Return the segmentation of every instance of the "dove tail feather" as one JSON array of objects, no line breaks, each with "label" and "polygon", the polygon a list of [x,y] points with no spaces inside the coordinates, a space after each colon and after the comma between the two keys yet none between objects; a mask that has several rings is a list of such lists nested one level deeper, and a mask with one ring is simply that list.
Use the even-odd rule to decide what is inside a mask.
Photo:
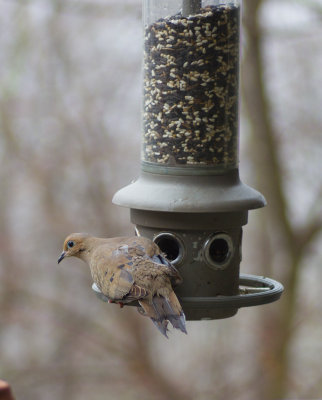
[{"label": "dove tail feather", "polygon": [[152,317],[150,318],[154,324],[163,335],[167,338],[168,338],[167,331],[168,333],[168,321],[164,318],[160,317],[157,319],[156,319]]},{"label": "dove tail feather", "polygon": [[147,301],[149,300],[139,300],[139,301],[145,312],[150,318],[154,324],[164,336],[168,337],[167,332],[168,320],[174,328],[178,329],[187,334],[185,323],[185,316],[182,309],[180,304],[174,292],[171,292],[168,299],[162,296],[155,295],[152,299],[152,304]]},{"label": "dove tail feather", "polygon": [[169,309],[169,313],[167,314],[167,318],[170,322],[174,328],[181,330],[182,332],[187,334],[187,332],[185,324],[185,316],[182,309],[180,310],[180,314],[174,314],[170,304],[168,300],[166,299],[164,299],[164,301],[167,305]]},{"label": "dove tail feather", "polygon": [[139,302],[142,307],[144,311],[144,315],[150,317],[150,318],[154,324],[163,335],[167,338],[168,338],[167,331],[168,333],[168,321],[165,317],[165,315],[160,315],[160,313],[157,306],[155,304],[153,300],[151,304],[148,300],[146,300],[140,299]]}]

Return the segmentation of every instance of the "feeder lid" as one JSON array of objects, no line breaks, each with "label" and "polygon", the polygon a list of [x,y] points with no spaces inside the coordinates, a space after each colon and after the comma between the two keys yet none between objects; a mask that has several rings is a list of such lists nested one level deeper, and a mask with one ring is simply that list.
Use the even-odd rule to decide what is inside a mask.
[{"label": "feeder lid", "polygon": [[114,195],[113,200],[115,204],[133,209],[170,212],[191,212],[198,213],[243,211],[253,209],[260,208],[266,205],[266,201],[263,195],[257,191],[242,183],[239,177],[238,169],[235,169],[220,175],[181,175],[159,174],[146,172],[142,172],[139,178],[133,183],[121,189]]}]

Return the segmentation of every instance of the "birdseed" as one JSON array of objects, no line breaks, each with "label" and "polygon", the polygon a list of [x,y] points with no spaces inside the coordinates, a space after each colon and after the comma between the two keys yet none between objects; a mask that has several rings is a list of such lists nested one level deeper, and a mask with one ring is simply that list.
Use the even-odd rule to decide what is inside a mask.
[{"label": "birdseed", "polygon": [[145,28],[144,75],[144,106],[143,125],[144,131],[142,159],[146,162],[165,164],[172,166],[178,164],[221,166],[237,166],[238,128],[239,35],[239,7],[232,4],[202,7],[198,14],[184,18],[180,13],[173,16],[160,19]]}]

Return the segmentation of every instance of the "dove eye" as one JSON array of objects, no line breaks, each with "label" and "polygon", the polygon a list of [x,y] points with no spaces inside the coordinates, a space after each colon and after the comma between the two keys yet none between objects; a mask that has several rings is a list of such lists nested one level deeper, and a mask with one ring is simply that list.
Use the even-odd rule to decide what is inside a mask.
[{"label": "dove eye", "polygon": [[68,248],[72,248],[73,247],[75,243],[72,241],[68,241],[67,246]]}]

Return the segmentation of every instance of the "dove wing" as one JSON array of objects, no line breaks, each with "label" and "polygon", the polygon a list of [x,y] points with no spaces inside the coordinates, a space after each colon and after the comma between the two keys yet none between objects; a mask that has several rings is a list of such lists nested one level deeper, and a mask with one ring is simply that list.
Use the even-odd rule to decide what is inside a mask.
[{"label": "dove wing", "polygon": [[155,243],[148,239],[143,237],[139,237],[132,241],[131,246],[129,246],[129,250],[130,254],[142,252],[145,258],[149,258],[156,264],[162,265],[161,269],[162,273],[165,273],[171,280],[172,286],[176,286],[182,283],[182,278],[176,268],[171,264],[166,257],[166,254],[162,253],[159,247]]},{"label": "dove wing", "polygon": [[138,267],[143,270],[148,274],[159,275],[165,274],[171,279],[172,283],[181,283],[182,279],[179,273],[175,267],[169,262],[159,250],[159,248],[152,242],[154,253],[149,242],[148,252],[146,251],[147,249],[139,243],[140,244],[130,245],[126,244],[121,246],[117,249],[117,253],[124,255],[128,261],[128,265],[133,265],[136,267],[135,270],[139,269]]},{"label": "dove wing", "polygon": [[[129,302],[147,297],[150,293],[154,293],[158,288],[163,286],[170,277],[171,284],[176,284],[180,282],[181,278],[177,270],[164,258],[162,254],[157,254],[150,248],[147,255],[144,243],[136,242],[132,243],[125,243],[113,249],[109,246],[103,246],[98,249],[96,260],[97,269],[93,276],[94,280],[100,289],[109,299],[124,302]],[[155,250],[159,250],[156,245]]]},{"label": "dove wing", "polygon": [[94,267],[93,276],[95,282],[105,296],[106,295],[110,300],[127,302],[146,297],[148,293],[148,291],[136,284],[134,274],[135,259],[143,255],[138,256],[137,253],[130,255],[126,248],[129,246],[121,246],[113,251],[103,246],[100,249],[98,257],[95,258],[100,260],[96,263],[97,268]]}]

